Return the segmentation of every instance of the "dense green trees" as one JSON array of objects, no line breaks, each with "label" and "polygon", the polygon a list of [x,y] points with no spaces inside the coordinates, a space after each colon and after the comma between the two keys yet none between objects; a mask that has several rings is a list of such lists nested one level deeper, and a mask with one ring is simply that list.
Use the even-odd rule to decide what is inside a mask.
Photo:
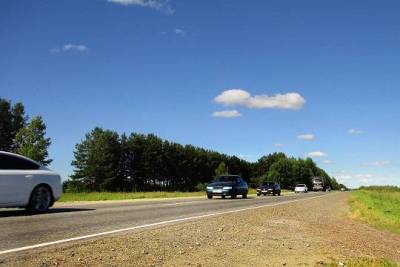
[{"label": "dense green trees", "polygon": [[159,190],[176,191],[174,190],[189,191],[203,188],[205,184],[210,182],[215,176],[223,174],[239,174],[251,184],[257,184],[265,180],[279,180],[284,188],[291,188],[297,183],[305,183],[311,186],[312,176],[324,176],[329,184],[336,187],[337,181],[331,178],[310,159],[303,159],[289,158],[283,153],[275,153],[262,157],[255,163],[250,163],[235,156],[231,156],[189,145],[184,146],[180,144],[163,140],[152,134],[146,135],[133,133],[129,136],[123,135],[119,136],[116,132],[95,128],[77,145],[74,152],[75,158],[72,164],[74,168],[74,173],[64,187],[72,191],[138,191]]},{"label": "dense green trees", "polygon": [[[224,154],[190,145],[183,145],[163,140],[152,134],[146,135],[134,133],[128,136],[124,134],[120,135],[113,131],[96,128],[84,136],[86,137],[75,147],[73,164],[74,172],[70,180],[65,182],[64,188],[71,191],[138,191],[161,190],[173,191],[177,190],[188,191],[204,188],[215,176],[226,174],[235,174],[240,175],[254,187],[266,180],[280,181],[283,188],[291,188],[297,183],[304,183],[311,187],[313,176],[322,176],[332,188],[337,189],[343,186],[316,165],[311,158],[305,159],[288,157],[283,153],[274,153],[261,157],[256,163],[251,163],[237,157]],[[22,103],[17,103],[13,105],[10,101],[0,98],[0,150],[14,152],[27,156],[46,165],[52,161],[48,157],[48,148],[51,143],[51,139],[46,137],[46,126],[40,116],[35,117],[29,121]]]},{"label": "dense green trees", "polygon": [[50,138],[46,138],[46,126],[40,116],[34,117],[30,122],[25,114],[25,109],[22,103],[16,103],[14,106],[10,101],[0,98],[0,150],[5,151],[14,152],[31,158],[47,166],[51,161],[48,157],[48,148],[51,143]]},{"label": "dense green trees", "polygon": [[46,130],[46,126],[40,116],[36,116],[27,124],[18,131],[15,137],[15,149],[16,153],[26,156],[37,161],[46,166],[46,165],[50,164],[52,160],[48,158],[48,148],[51,143],[50,138],[45,138]]},{"label": "dense green trees", "polygon": [[15,151],[16,149],[15,138],[20,129],[24,127],[26,123],[27,119],[25,112],[24,107],[22,103],[17,103],[13,106],[10,101],[0,98],[0,151]]},{"label": "dense green trees", "polygon": [[194,190],[198,184],[210,182],[221,163],[226,165],[221,167],[224,174],[228,168],[230,173],[240,174],[247,179],[251,177],[251,164],[238,158],[189,145],[183,146],[176,143],[163,140],[152,134],[146,135],[133,133],[128,138],[125,134],[120,136],[115,132],[96,128],[91,132],[87,134],[82,142],[77,144],[74,152],[75,158],[72,164],[75,172],[65,186],[71,190],[92,191],[117,191],[180,190],[187,191]]}]

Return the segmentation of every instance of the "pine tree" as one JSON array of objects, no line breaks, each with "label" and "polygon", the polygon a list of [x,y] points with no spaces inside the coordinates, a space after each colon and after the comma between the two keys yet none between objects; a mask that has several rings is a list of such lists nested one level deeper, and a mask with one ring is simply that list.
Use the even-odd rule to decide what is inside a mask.
[{"label": "pine tree", "polygon": [[25,112],[24,107],[22,103],[16,103],[13,107],[10,101],[0,98],[0,150],[12,152],[16,152],[15,137],[19,130],[25,126],[27,119]]}]

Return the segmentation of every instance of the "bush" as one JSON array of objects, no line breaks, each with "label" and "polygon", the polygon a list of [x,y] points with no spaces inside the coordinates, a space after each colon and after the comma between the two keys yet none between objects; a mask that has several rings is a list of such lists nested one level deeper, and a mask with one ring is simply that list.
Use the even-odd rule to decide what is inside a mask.
[{"label": "bush", "polygon": [[195,190],[198,191],[206,191],[207,183],[199,183],[195,186]]}]

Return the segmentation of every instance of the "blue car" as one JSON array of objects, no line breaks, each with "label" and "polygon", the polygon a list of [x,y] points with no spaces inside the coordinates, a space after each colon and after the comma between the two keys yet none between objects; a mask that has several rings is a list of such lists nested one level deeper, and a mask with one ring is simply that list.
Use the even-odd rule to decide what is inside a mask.
[{"label": "blue car", "polygon": [[224,175],[220,176],[207,186],[207,195],[208,199],[212,199],[214,195],[215,196],[220,196],[224,198],[229,195],[232,198],[236,198],[239,194],[243,198],[247,198],[248,192],[248,184],[244,179],[237,175]]}]

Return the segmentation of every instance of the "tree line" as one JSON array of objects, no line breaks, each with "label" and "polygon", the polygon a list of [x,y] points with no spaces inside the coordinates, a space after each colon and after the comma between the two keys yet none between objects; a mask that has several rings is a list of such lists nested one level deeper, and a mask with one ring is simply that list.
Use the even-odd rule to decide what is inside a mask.
[{"label": "tree line", "polygon": [[51,143],[51,139],[46,137],[46,126],[41,116],[36,116],[31,119],[25,114],[25,106],[20,102],[13,105],[9,100],[0,98],[0,151],[7,151],[23,155],[35,160],[44,165],[50,164],[52,160],[48,158],[48,149]]},{"label": "tree line", "polygon": [[[157,190],[174,191],[186,191],[201,190],[218,175],[229,174],[241,175],[253,188],[264,181],[279,181],[283,188],[291,189],[296,183],[304,183],[311,187],[313,176],[324,177],[328,185],[335,189],[345,187],[332,178],[310,158],[305,159],[289,157],[282,153],[275,153],[264,156],[255,162],[249,162],[237,157],[190,145],[184,145],[159,138],[153,134],[143,134],[133,133],[129,135],[124,134],[120,135],[115,131],[96,128],[84,136],[83,140],[75,146],[73,163],[73,173],[69,180],[65,181],[63,186],[65,191],[153,191]],[[25,109],[22,103],[13,104],[8,100],[0,98],[0,150],[13,152],[26,156],[46,165],[52,161],[48,155],[48,149],[51,143],[50,138],[46,137],[46,126],[41,116],[36,116],[31,119],[25,114]]]},{"label": "tree line", "polygon": [[310,158],[305,159],[288,157],[283,153],[275,153],[262,157],[255,164],[237,157],[189,145],[183,145],[162,139],[153,134],[148,135],[133,133],[128,136],[124,134],[120,135],[114,131],[95,128],[75,147],[73,163],[74,172],[70,180],[63,185],[66,191],[152,191],[157,190],[164,191],[191,191],[203,189],[205,185],[213,180],[216,176],[224,174],[233,174],[240,175],[252,185],[257,185],[264,181],[279,181],[283,188],[293,188],[296,183],[304,183],[311,187],[313,176],[319,176],[324,177],[328,185],[335,189],[340,187],[336,180],[332,178]]}]

